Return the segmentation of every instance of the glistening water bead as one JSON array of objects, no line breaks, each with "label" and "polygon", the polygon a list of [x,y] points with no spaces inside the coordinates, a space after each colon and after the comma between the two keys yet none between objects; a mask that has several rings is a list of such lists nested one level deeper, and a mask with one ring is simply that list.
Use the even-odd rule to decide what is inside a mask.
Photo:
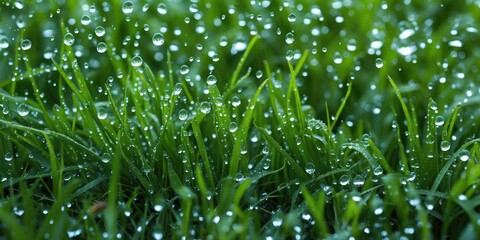
[{"label": "glistening water bead", "polygon": [[75,40],[74,36],[72,35],[74,34],[68,33],[66,35],[65,33],[64,40],[64,44],[68,46],[74,45],[73,44]]},{"label": "glistening water bead", "polygon": [[25,39],[21,41],[20,45],[22,50],[28,50],[30,49],[32,44],[30,40],[29,39]]},{"label": "glistening water bead", "polygon": [[131,61],[131,65],[134,67],[138,67],[142,65],[143,61],[143,60],[140,56],[137,56],[133,57]]},{"label": "glistening water bead", "polygon": [[159,33],[155,33],[152,38],[152,41],[155,46],[160,46],[164,44],[165,40],[164,36],[162,35],[164,34]]}]

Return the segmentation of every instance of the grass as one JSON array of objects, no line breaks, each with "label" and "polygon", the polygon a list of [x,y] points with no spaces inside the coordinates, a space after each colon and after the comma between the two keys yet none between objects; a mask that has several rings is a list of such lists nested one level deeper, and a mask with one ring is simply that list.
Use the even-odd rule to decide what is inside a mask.
[{"label": "grass", "polygon": [[264,1],[238,4],[233,1],[152,3],[143,1],[107,2],[98,5],[88,1],[62,3],[6,2],[1,4],[0,33],[0,157],[0,238],[31,239],[97,238],[156,239],[291,239],[370,239],[386,238],[399,239],[476,239],[480,234],[479,209],[480,150],[479,113],[477,29],[474,20],[478,15],[478,6],[475,2],[432,1],[417,3],[351,2],[321,3]]}]

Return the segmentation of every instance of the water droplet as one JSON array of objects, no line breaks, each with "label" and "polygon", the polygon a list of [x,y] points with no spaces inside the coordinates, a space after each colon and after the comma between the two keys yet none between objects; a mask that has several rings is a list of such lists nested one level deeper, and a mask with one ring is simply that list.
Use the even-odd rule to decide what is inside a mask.
[{"label": "water droplet", "polygon": [[374,214],[377,215],[377,216],[382,214],[383,212],[383,208],[382,207],[378,207],[380,208],[376,208],[374,211]]},{"label": "water droplet", "polygon": [[400,39],[404,39],[408,38],[414,34],[416,32],[412,29],[407,29],[403,31],[399,36]]},{"label": "water droplet", "polygon": [[334,55],[334,63],[337,64],[341,64],[343,62],[343,58],[340,52],[336,52]]},{"label": "water droplet", "polygon": [[232,106],[234,107],[238,107],[241,103],[241,101],[239,97],[235,95],[235,96],[232,97]]},{"label": "water droplet", "polygon": [[18,114],[23,117],[28,115],[30,111],[30,110],[27,105],[22,103],[22,104],[19,105],[17,109]]},{"label": "water droplet", "polygon": [[134,67],[138,67],[142,65],[143,61],[143,60],[140,56],[137,56],[133,57],[131,61],[131,65]]},{"label": "water droplet", "polygon": [[230,132],[232,133],[236,132],[238,128],[238,124],[236,122],[232,122],[228,125],[230,126],[228,127]]},{"label": "water droplet", "polygon": [[163,206],[161,204],[158,204],[154,205],[154,210],[157,212],[159,212],[163,210]]},{"label": "water droplet", "polygon": [[181,92],[183,88],[181,83],[176,83],[174,87],[174,94],[176,95],[180,95]]},{"label": "water droplet", "polygon": [[184,121],[188,118],[188,114],[187,110],[183,109],[182,108],[179,112],[178,118],[180,119],[178,120]]},{"label": "water droplet", "polygon": [[180,69],[180,73],[183,75],[184,75],[188,74],[190,69],[189,68],[187,65],[182,65]]},{"label": "water droplet", "polygon": [[224,102],[222,98],[220,97],[218,97],[213,100],[215,105],[219,107],[222,106],[223,106]]},{"label": "water droplet", "polygon": [[200,111],[204,114],[208,114],[211,110],[211,108],[210,103],[206,102],[202,102],[200,105]]},{"label": "water droplet", "polygon": [[241,181],[245,180],[245,178],[243,174],[239,172],[239,174],[238,172],[235,176],[235,181],[238,182],[243,182]]},{"label": "water droplet", "polygon": [[30,49],[32,44],[30,40],[29,39],[25,39],[23,40],[22,40],[20,45],[22,50],[28,50]]},{"label": "water droplet", "polygon": [[108,163],[111,159],[111,155],[108,153],[104,153],[101,157],[101,161],[105,163]]},{"label": "water droplet", "polygon": [[256,73],[256,78],[259,79],[263,76],[263,74],[262,70],[258,70]]},{"label": "water droplet", "polygon": [[4,156],[5,161],[11,161],[13,158],[13,154],[10,152],[6,152]]},{"label": "water droplet", "polygon": [[464,149],[465,150],[463,150],[459,153],[459,157],[461,161],[465,162],[469,160],[470,156],[470,152],[469,151]]},{"label": "water droplet", "polygon": [[454,40],[449,42],[449,46],[454,47],[458,47],[458,48],[462,47],[463,44],[462,43],[460,40]]},{"label": "water droplet", "polygon": [[87,26],[85,25],[89,25],[91,22],[91,18],[87,15],[83,15],[80,20],[81,20],[81,24]]},{"label": "water droplet", "polygon": [[163,45],[165,41],[165,39],[163,35],[164,34],[159,33],[155,33],[152,38],[152,41],[154,45],[159,46]]},{"label": "water droplet", "polygon": [[162,15],[165,15],[167,12],[167,6],[163,3],[159,3],[161,4],[158,4],[157,8],[157,12]]},{"label": "water droplet", "polygon": [[122,10],[125,14],[129,14],[133,12],[134,5],[133,4],[131,1],[127,1],[123,4],[122,9]]},{"label": "water droplet", "polygon": [[347,50],[350,51],[355,51],[357,48],[357,44],[355,39],[350,39],[347,44]]},{"label": "water droplet", "polygon": [[295,14],[293,13],[291,13],[288,17],[288,21],[291,22],[295,22],[297,18]]},{"label": "water droplet", "polygon": [[439,117],[438,115],[435,119],[435,125],[438,127],[443,125],[445,121],[444,122],[444,117],[439,115]]},{"label": "water droplet", "polygon": [[217,80],[217,79],[214,75],[210,75],[207,77],[207,81],[206,81],[208,85],[212,85],[216,84]]},{"label": "water droplet", "polygon": [[288,50],[286,54],[286,59],[289,61],[293,59],[294,57],[294,52],[292,50]]},{"label": "water droplet", "polygon": [[97,113],[97,117],[101,120],[103,120],[107,118],[108,116],[108,114],[107,109],[102,107],[103,108],[98,109]]},{"label": "water droplet", "polygon": [[305,169],[306,173],[310,175],[314,173],[316,169],[315,168],[314,164],[310,162],[306,164]]},{"label": "water droplet", "polygon": [[373,173],[375,176],[381,175],[383,172],[383,168],[380,166],[378,166],[374,168]]},{"label": "water droplet", "polygon": [[73,44],[75,40],[74,35],[70,33],[66,33],[68,34],[65,34],[64,39],[64,44],[68,46],[74,45]]},{"label": "water droplet", "polygon": [[286,34],[286,38],[285,40],[287,44],[292,44],[294,41],[295,40],[294,35],[294,34],[290,32]]},{"label": "water droplet", "polygon": [[103,37],[105,34],[105,28],[104,28],[101,26],[97,26],[95,29],[95,33],[97,37]]},{"label": "water droplet", "polygon": [[362,186],[364,184],[365,180],[361,175],[357,175],[353,180],[354,187],[355,186]]},{"label": "water droplet", "polygon": [[340,185],[344,186],[348,184],[349,184],[350,180],[350,176],[347,174],[345,174],[341,176],[339,180]]},{"label": "water droplet", "polygon": [[107,45],[103,42],[99,42],[97,45],[97,52],[100,53],[105,53],[107,50]]},{"label": "water droplet", "polygon": [[440,145],[440,147],[442,151],[446,151],[450,150],[451,145],[450,142],[445,140],[446,141],[442,141]]},{"label": "water droplet", "polygon": [[280,227],[282,225],[283,221],[283,219],[281,218],[274,218],[272,221],[273,226],[276,227]]},{"label": "water droplet", "polygon": [[383,60],[380,58],[376,58],[375,62],[375,66],[378,68],[382,68],[384,64],[383,65]]}]

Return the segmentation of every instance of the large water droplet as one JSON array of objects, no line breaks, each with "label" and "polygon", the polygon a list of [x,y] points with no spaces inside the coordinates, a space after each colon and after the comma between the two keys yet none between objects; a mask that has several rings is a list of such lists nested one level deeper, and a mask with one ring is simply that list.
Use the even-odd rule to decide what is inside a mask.
[{"label": "large water droplet", "polygon": [[157,12],[162,15],[165,15],[167,12],[167,6],[163,3],[159,3],[161,4],[158,4],[157,8]]},{"label": "large water droplet", "polygon": [[153,35],[152,40],[153,44],[157,46],[160,46],[164,44],[165,40],[163,34],[159,33],[157,33]]},{"label": "large water droplet", "polygon": [[101,37],[103,37],[105,34],[105,28],[101,27],[103,26],[98,26],[95,28],[95,32],[96,36]]},{"label": "large water droplet", "polygon": [[134,5],[133,4],[131,1],[127,1],[123,4],[122,9],[122,10],[125,14],[129,14],[133,12]]},{"label": "large water droplet", "polygon": [[5,161],[11,161],[13,158],[13,154],[10,152],[6,152],[4,156]]},{"label": "large water droplet", "polygon": [[188,66],[186,65],[182,65],[180,68],[180,72],[183,76],[184,75],[188,74],[190,70]]},{"label": "large water droplet", "polygon": [[339,180],[340,185],[344,186],[348,184],[349,184],[350,180],[350,176],[347,174],[345,174],[341,176]]},{"label": "large water droplet", "polygon": [[22,103],[22,104],[19,105],[17,109],[18,114],[23,117],[28,115],[30,111],[30,110],[27,105]]},{"label": "large water droplet", "polygon": [[206,81],[208,85],[212,85],[216,84],[217,80],[217,79],[214,75],[210,75],[207,77],[207,81]]},{"label": "large water droplet", "polygon": [[382,68],[383,66],[383,60],[380,58],[378,58],[375,60],[375,64],[377,68]]},{"label": "large water droplet", "polygon": [[188,118],[188,114],[187,110],[183,109],[182,108],[179,112],[179,116],[178,114],[179,120],[184,121]]},{"label": "large water droplet", "polygon": [[74,45],[73,44],[75,40],[74,35],[70,33],[66,33],[68,34],[65,34],[64,39],[64,44],[68,46]]},{"label": "large water droplet", "polygon": [[290,32],[286,34],[286,38],[285,40],[287,44],[292,44],[294,41],[295,40],[294,35],[294,34]]},{"label": "large water droplet", "polygon": [[200,111],[205,114],[208,114],[211,110],[211,108],[210,103],[206,102],[202,102],[200,105]]},{"label": "large water droplet", "polygon": [[450,150],[451,145],[450,142],[445,140],[446,141],[442,141],[440,145],[440,147],[442,151],[446,151]]},{"label": "large water droplet", "polygon": [[238,128],[238,124],[236,122],[232,122],[228,125],[230,126],[228,127],[230,132],[232,133],[236,132]]},{"label": "large water droplet", "polygon": [[306,173],[310,175],[314,173],[316,169],[315,168],[314,164],[310,162],[306,164],[305,169]]},{"label": "large water droplet", "polygon": [[107,45],[103,42],[99,42],[97,45],[97,52],[100,53],[105,53],[107,50]]},{"label": "large water droplet", "polygon": [[142,65],[143,61],[143,60],[140,56],[137,56],[133,57],[131,61],[131,65],[134,67],[138,67]]},{"label": "large water droplet", "polygon": [[110,160],[111,159],[111,155],[108,153],[104,153],[101,157],[101,161],[105,163],[108,163]]},{"label": "large water droplet", "polygon": [[20,45],[22,50],[28,50],[30,49],[32,44],[30,40],[29,39],[25,39],[23,40],[22,40]]}]

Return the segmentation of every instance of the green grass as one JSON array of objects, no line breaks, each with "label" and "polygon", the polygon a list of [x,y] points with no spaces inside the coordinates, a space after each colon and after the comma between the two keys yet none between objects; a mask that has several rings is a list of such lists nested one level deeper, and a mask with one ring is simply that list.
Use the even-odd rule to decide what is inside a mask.
[{"label": "green grass", "polygon": [[0,239],[98,239],[102,238],[149,239],[380,239],[474,239],[480,236],[479,206],[480,114],[478,28],[479,4],[472,1],[436,1],[391,3],[382,1],[322,1],[316,5],[306,1],[202,1],[157,3],[139,0],[133,1],[96,3],[92,1],[36,2],[5,2],[0,5],[0,110]]}]

